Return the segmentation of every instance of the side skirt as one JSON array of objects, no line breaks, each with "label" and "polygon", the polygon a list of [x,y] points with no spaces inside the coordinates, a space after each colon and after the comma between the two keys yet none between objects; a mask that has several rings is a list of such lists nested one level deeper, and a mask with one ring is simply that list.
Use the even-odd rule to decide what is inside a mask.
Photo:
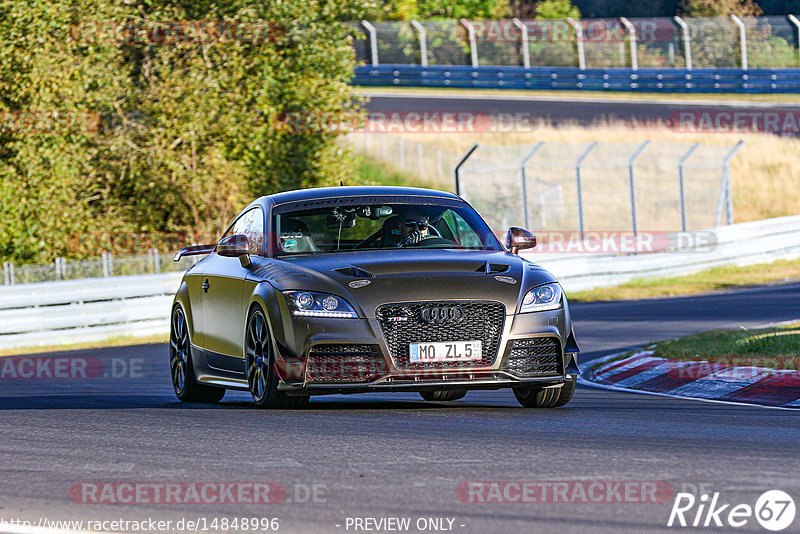
[{"label": "side skirt", "polygon": [[[203,349],[192,344],[192,348],[193,364],[197,381],[204,384],[227,388],[227,389],[248,390],[248,385],[243,363],[241,359],[231,357],[219,354]],[[241,371],[234,370],[238,363],[242,367]],[[219,367],[221,364],[225,367],[224,369]]]}]

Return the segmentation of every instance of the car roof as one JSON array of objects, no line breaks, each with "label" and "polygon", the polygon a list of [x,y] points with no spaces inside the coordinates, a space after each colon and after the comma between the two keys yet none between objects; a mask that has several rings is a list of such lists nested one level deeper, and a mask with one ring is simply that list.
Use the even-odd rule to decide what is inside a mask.
[{"label": "car roof", "polygon": [[276,205],[301,201],[358,196],[399,196],[422,197],[433,197],[463,201],[460,197],[450,192],[421,188],[393,186],[341,186],[335,187],[312,188],[282,192],[262,197],[257,200]]}]

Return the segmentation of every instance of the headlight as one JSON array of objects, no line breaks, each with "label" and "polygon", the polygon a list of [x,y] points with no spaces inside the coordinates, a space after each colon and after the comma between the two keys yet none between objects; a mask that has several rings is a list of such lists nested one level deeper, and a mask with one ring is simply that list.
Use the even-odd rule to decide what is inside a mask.
[{"label": "headlight", "polygon": [[331,318],[357,318],[358,316],[353,307],[342,298],[323,293],[308,291],[284,291],[292,316],[320,317]]},{"label": "headlight", "polygon": [[524,313],[554,310],[558,309],[562,307],[562,291],[559,283],[552,283],[540,286],[531,290],[524,296],[520,310],[520,313]]}]

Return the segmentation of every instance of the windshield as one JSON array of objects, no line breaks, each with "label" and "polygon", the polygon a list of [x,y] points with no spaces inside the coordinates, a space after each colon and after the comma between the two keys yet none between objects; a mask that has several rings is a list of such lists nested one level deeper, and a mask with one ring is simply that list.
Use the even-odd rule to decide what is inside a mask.
[{"label": "windshield", "polygon": [[397,249],[407,248],[446,249],[503,250],[485,223],[474,210],[465,204],[451,205],[380,203],[366,204],[338,205],[334,207],[307,209],[277,213],[274,217],[274,227],[277,237],[275,256],[321,253],[331,253],[358,250]]}]

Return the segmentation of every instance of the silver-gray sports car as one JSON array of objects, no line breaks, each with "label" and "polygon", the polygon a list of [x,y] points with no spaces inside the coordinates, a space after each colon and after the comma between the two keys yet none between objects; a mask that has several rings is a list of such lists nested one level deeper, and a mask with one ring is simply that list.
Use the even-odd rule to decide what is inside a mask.
[{"label": "silver-gray sports car", "polygon": [[170,360],[172,383],[179,400],[190,402],[217,402],[227,389],[248,390],[257,406],[301,408],[313,394],[416,391],[426,400],[449,401],[463,397],[468,390],[510,388],[524,407],[549,408],[565,405],[573,397],[578,373],[576,343],[566,296],[554,275],[517,254],[519,250],[536,246],[535,236],[522,228],[509,229],[504,247],[476,211],[456,194],[423,189],[394,187],[334,187],[285,192],[253,200],[235,219],[217,244],[186,247],[175,256],[207,255],[186,272],[175,297],[171,317]]}]

